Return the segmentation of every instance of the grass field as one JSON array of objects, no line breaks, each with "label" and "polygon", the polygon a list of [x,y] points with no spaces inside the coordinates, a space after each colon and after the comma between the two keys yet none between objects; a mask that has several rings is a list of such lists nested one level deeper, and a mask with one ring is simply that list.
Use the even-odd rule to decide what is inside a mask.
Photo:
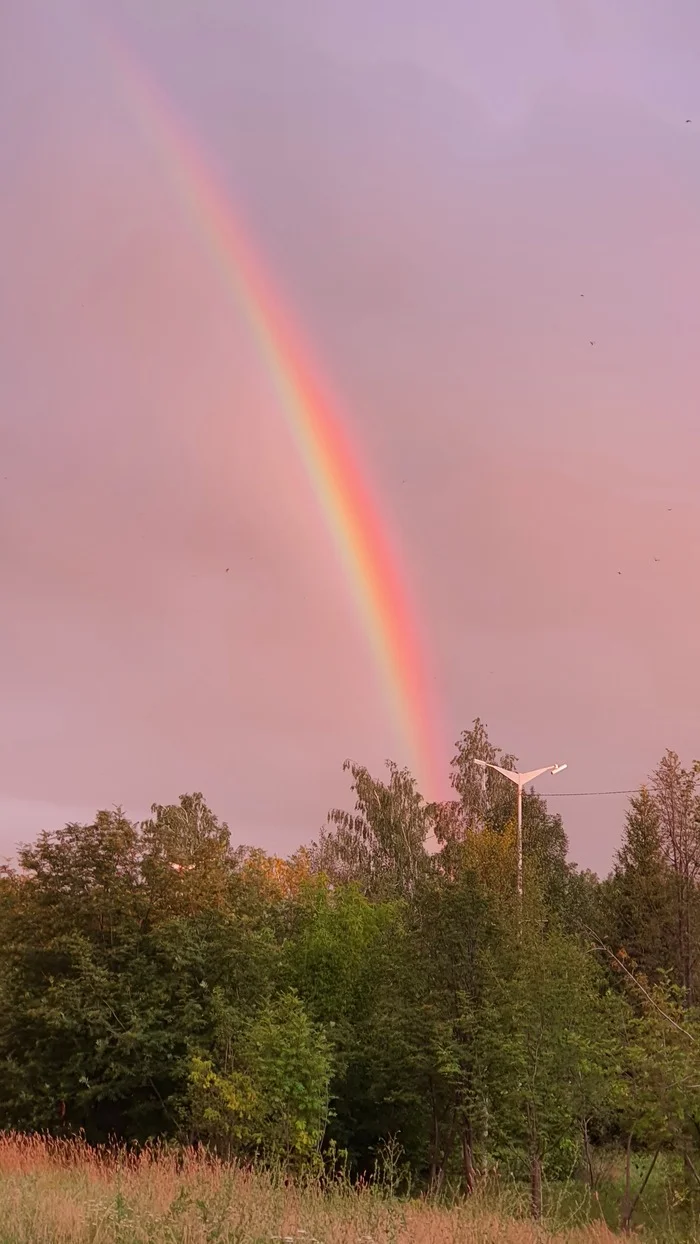
[{"label": "grass field", "polygon": [[[155,1151],[135,1156],[96,1153],[78,1142],[60,1142],[0,1134],[0,1244],[261,1244],[268,1241],[292,1244],[500,1244],[603,1244],[616,1238],[604,1224],[572,1225],[581,1212],[563,1196],[550,1210],[560,1224],[538,1227],[517,1214],[526,1208],[516,1193],[501,1196],[498,1206],[480,1197],[450,1207],[389,1197],[379,1189],[354,1190],[345,1185],[326,1193],[314,1186],[295,1187],[264,1173],[242,1171],[190,1153],[180,1158]],[[696,1233],[656,1232],[646,1228],[640,1240],[697,1240]]]}]

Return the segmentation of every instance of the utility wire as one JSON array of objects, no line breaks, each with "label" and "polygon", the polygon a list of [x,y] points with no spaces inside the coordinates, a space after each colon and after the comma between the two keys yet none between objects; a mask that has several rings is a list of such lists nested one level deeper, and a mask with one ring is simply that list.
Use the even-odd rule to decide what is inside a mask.
[{"label": "utility wire", "polygon": [[[639,794],[641,788],[633,788],[635,789],[618,790],[596,791],[568,792],[550,792],[542,793],[541,797],[548,801],[551,798],[574,797],[603,796],[633,794]],[[525,795],[530,792],[524,791]]]}]

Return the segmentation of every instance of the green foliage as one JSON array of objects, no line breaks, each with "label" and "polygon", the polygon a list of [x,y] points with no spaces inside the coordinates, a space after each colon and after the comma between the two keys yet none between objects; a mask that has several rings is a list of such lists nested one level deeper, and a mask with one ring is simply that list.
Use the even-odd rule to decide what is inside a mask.
[{"label": "green foliage", "polygon": [[491,744],[486,727],[477,717],[470,731],[464,731],[457,744],[457,751],[452,761],[452,784],[458,796],[462,833],[485,828],[502,831],[514,815],[513,789],[493,770],[481,769],[472,763],[478,759],[507,768],[516,768],[516,758]]},{"label": "green foliage", "polygon": [[[522,925],[515,899],[514,791],[506,781],[473,765],[475,756],[513,766],[516,760],[493,746],[479,719],[459,740],[453,766],[454,801],[427,805],[410,774],[390,764],[385,782],[349,764],[354,810],[334,809],[319,841],[286,861],[230,843],[230,835],[197,792],[153,811],[140,826],[116,810],[42,835],[19,851],[19,867],[0,872],[0,1126],[65,1135],[82,1129],[88,1141],[200,1141],[222,1155],[296,1167],[344,1162],[352,1177],[427,1190],[471,1194],[503,1175],[529,1182],[533,1213],[547,1205],[546,1182],[582,1175],[593,1199],[598,1193],[595,1150],[603,1145],[625,1151],[630,1174],[623,1221],[640,1212],[636,1197],[654,1187],[649,1171],[685,1171],[677,1203],[690,1215],[700,1190],[700,1023],[694,1009],[700,959],[700,813],[696,773],[667,752],[647,788],[632,800],[612,876],[603,882],[567,863],[564,826],[533,791],[524,799],[525,901]],[[433,834],[441,849],[425,849]]]},{"label": "green foliage", "polygon": [[[441,842],[465,841],[471,835],[485,831],[506,835],[514,827],[516,815],[516,798],[514,786],[494,771],[476,766],[473,760],[478,759],[510,769],[517,769],[517,757],[491,745],[485,725],[477,717],[471,730],[462,732],[452,764],[452,784],[458,795],[458,801],[446,807],[434,809],[436,835]],[[532,790],[523,794],[523,845],[525,861],[539,874],[540,883],[547,887],[549,903],[561,911],[565,909],[570,872],[566,863],[567,841],[561,817],[549,813],[544,800]]]},{"label": "green foliage", "polygon": [[499,1029],[502,1037],[494,1054],[499,1063],[498,1088],[501,1099],[499,1114],[506,1129],[506,1136],[531,1161],[534,1156],[551,1176],[561,1177],[570,1173],[581,1159],[584,1120],[600,1120],[616,1076],[619,1057],[617,1024],[618,1008],[607,992],[603,975],[587,949],[553,923],[546,927],[534,920],[526,925],[514,972],[503,990]]},{"label": "green foliage", "polygon": [[682,992],[674,985],[660,983],[650,987],[641,998],[641,1010],[627,1017],[621,1065],[622,1075],[615,1094],[623,1131],[645,1146],[652,1148],[673,1143],[692,1130],[700,1114],[700,1084],[697,1079],[700,1062],[700,1025],[696,1014],[687,1012],[682,1004]]},{"label": "green foliage", "polygon": [[[220,908],[222,887],[206,887],[196,873],[178,874],[168,867],[174,846],[181,853],[183,841],[172,842],[172,810],[160,810],[161,842],[154,821],[143,829],[129,824],[120,813],[100,813],[92,826],[69,825],[58,833],[41,835],[35,847],[20,851],[21,874],[7,874],[2,928],[6,949],[0,969],[4,1005],[0,1014],[0,1117],[6,1125],[59,1130],[82,1129],[95,1141],[114,1133],[134,1140],[174,1132],[187,1088],[188,1059],[193,1046],[214,1038],[222,999],[241,1022],[255,1011],[260,990],[275,972],[276,951],[263,911],[237,910],[234,884],[227,911]],[[215,824],[199,795],[180,802],[186,818],[193,814],[210,827]],[[224,853],[226,829],[217,829],[216,850],[225,882],[235,869]]]},{"label": "green foliage", "polygon": [[324,1135],[329,1105],[331,1054],[325,1034],[310,1021],[300,1000],[293,992],[286,992],[266,1004],[249,1028],[242,1042],[242,1057],[256,1088],[259,1105],[257,1142],[265,1155],[282,1157],[307,1156],[318,1150]]},{"label": "green foliage", "polygon": [[207,1140],[218,1153],[227,1158],[254,1145],[257,1131],[255,1124],[259,1109],[258,1097],[250,1079],[245,1073],[233,1071],[216,1071],[212,1060],[193,1053],[190,1061],[188,1081],[189,1123],[196,1136]]},{"label": "green foliage", "polygon": [[659,808],[647,787],[630,801],[622,844],[616,855],[614,871],[606,889],[605,900],[607,905],[609,934],[616,950],[622,949],[646,976],[654,978],[668,965],[668,951],[675,937],[673,884],[671,871],[663,853]]},{"label": "green foliage", "polygon": [[392,762],[388,761],[389,783],[382,783],[373,779],[366,768],[346,761],[343,767],[352,773],[352,789],[356,797],[354,814],[338,809],[331,810],[327,821],[334,826],[333,832],[323,834],[314,851],[317,867],[338,881],[356,881],[366,893],[379,897],[392,897],[411,892],[425,863],[424,845],[431,827],[430,810],[417,789],[415,781],[407,770],[401,770]]},{"label": "green foliage", "polygon": [[189,1079],[190,1122],[195,1134],[212,1142],[218,1150],[228,1156],[235,1152],[261,1153],[268,1159],[290,1160],[309,1157],[318,1151],[325,1131],[328,1112],[331,1059],[329,1045],[323,1033],[309,1019],[299,998],[290,991],[268,1002],[240,1036],[233,1058],[234,1065],[216,1070],[211,1059],[195,1053],[190,1060]]}]

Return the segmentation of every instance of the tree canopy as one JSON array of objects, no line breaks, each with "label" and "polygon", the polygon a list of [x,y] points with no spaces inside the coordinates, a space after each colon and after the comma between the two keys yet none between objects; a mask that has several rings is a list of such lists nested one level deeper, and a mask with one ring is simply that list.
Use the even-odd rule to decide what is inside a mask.
[{"label": "tree canopy", "polygon": [[199,792],[183,796],[136,825],[119,809],[98,812],[93,823],[45,830],[0,874],[0,991],[0,1126],[138,1143],[157,1137],[206,1144],[224,1155],[305,1164],[342,1151],[353,1175],[370,1172],[382,1142],[398,1136],[412,1182],[437,1192],[448,1184],[469,1194],[486,1172],[501,1169],[529,1182],[533,1213],[540,1213],[542,1180],[590,1162],[590,1146],[608,1139],[655,1155],[662,1146],[678,1149],[693,1168],[700,1140],[697,1064],[700,1034],[695,1004],[700,988],[700,802],[697,770],[668,751],[630,804],[612,872],[604,881],[569,864],[563,821],[532,791],[524,800],[525,902],[522,925],[516,917],[514,791],[507,781],[472,764],[475,757],[512,766],[516,759],[492,745],[479,719],[460,736],[452,767],[454,799],[442,804],[425,802],[411,774],[390,763],[382,779],[349,762],[350,809],[333,809],[320,836],[286,861],[236,843]]}]

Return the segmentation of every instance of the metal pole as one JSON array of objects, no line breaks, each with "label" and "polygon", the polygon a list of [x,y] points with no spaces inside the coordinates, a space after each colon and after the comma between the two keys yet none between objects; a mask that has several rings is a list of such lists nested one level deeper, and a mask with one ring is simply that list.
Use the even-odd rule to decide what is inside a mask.
[{"label": "metal pole", "polygon": [[517,785],[517,895],[519,924],[522,931],[523,903],[523,856],[522,795],[523,787],[545,773],[557,774],[567,768],[567,764],[558,764],[523,773],[513,770],[509,770],[490,762],[485,761],[479,758],[474,758],[474,763],[482,768],[491,769],[501,774]]},{"label": "metal pole", "polygon": [[517,785],[517,892],[519,925],[522,927],[523,904],[523,838],[522,815],[522,786],[519,782]]}]

